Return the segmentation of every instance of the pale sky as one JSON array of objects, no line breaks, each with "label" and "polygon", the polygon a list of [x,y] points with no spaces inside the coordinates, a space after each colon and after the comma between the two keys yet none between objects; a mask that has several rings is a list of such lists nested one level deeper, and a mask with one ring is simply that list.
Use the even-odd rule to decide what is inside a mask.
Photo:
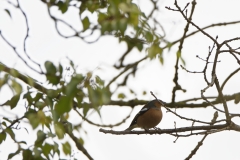
[{"label": "pale sky", "polygon": [[[126,44],[123,43],[119,44],[118,40],[108,37],[102,38],[94,44],[89,45],[76,38],[66,39],[59,37],[54,28],[54,24],[47,14],[46,6],[37,0],[26,0],[20,2],[28,17],[30,29],[30,36],[27,42],[27,51],[32,58],[42,64],[47,60],[53,61],[56,64],[61,63],[65,66],[67,63],[66,56],[73,60],[78,66],[78,72],[85,73],[91,70],[96,75],[107,81],[117,74],[112,66],[126,49]],[[85,122],[83,127],[87,134],[80,130],[81,135],[76,135],[82,137],[85,141],[85,147],[93,158],[97,160],[144,160],[148,159],[153,160],[170,160],[174,159],[181,160],[187,157],[203,136],[195,136],[184,138],[180,138],[174,144],[175,137],[166,134],[160,135],[113,135],[100,133],[99,128],[91,125]],[[175,54],[178,44],[171,51],[164,53],[164,65],[161,65],[158,60],[142,62],[135,77],[131,76],[127,84],[128,87],[133,89],[137,94],[132,96],[127,89],[118,90],[125,92],[129,99],[137,98],[151,101],[150,100],[154,99],[149,92],[152,91],[161,99],[170,103],[173,84],[172,80],[174,71],[175,59]],[[226,131],[210,135],[204,141],[203,145],[192,159],[195,160],[210,160],[214,159],[223,160],[227,159],[232,160],[237,160],[240,156],[240,138],[239,133],[232,131]],[[235,21],[239,20],[240,10],[239,11],[240,1],[234,0],[225,1],[223,0],[202,0],[197,2],[196,9],[193,16],[193,20],[198,26],[203,27],[214,23]],[[23,56],[22,45],[26,30],[24,20],[20,12],[11,7],[4,0],[0,2],[0,29],[2,33],[16,48]],[[212,42],[208,38],[199,33],[185,41],[182,55],[186,63],[186,68],[193,71],[201,71],[206,63],[196,58],[196,54],[205,59],[208,53],[208,46],[212,46]],[[169,40],[175,40],[181,37],[183,33],[183,29],[186,23],[179,13],[170,11],[164,8],[167,6],[174,8],[174,0],[164,1],[159,1],[160,5],[159,20],[165,28]],[[195,97],[200,97],[200,90],[207,86],[201,74],[190,74],[180,69],[179,82],[187,92],[185,93],[178,91],[176,100],[182,100]],[[0,61],[9,66],[18,69],[23,73],[28,73],[34,78],[44,83],[45,79],[27,68],[24,64],[6,44],[0,38]],[[96,123],[113,124],[122,120],[130,111],[130,107],[115,107],[108,106],[101,109],[102,121],[95,112],[89,118]],[[219,58],[222,62],[218,64],[217,73],[220,83],[234,70],[239,68],[234,58],[226,54],[221,54]],[[219,42],[228,39],[236,37],[240,37],[240,24],[226,27],[216,27],[206,31],[214,37],[218,35]],[[210,121],[215,111],[209,107],[206,109],[178,109],[177,113],[187,117],[201,120]],[[174,128],[174,121],[176,121],[178,127],[182,127],[191,126],[191,122],[181,120],[170,113],[163,109],[164,116],[162,122],[157,126],[163,129]],[[239,92],[240,86],[239,80],[240,72],[235,77],[231,79],[224,88],[223,93],[228,94]],[[12,152],[15,146],[11,145],[12,141],[6,141],[0,145],[0,158],[6,159],[7,155]],[[34,134],[28,134],[24,129],[17,131],[18,139],[27,140],[29,145],[34,142]],[[126,58],[128,63],[137,60],[146,55],[145,52],[140,53],[135,48],[132,55]],[[128,127],[132,119],[142,106],[138,106],[134,110],[130,119],[125,123],[118,127],[112,128],[115,130],[123,130]],[[70,16],[76,11],[71,11],[64,16],[64,19],[77,26],[76,17]],[[236,106],[233,102],[229,102],[229,110],[236,113],[240,112],[239,104]],[[0,121],[2,118],[1,114],[9,114],[10,117],[15,117],[8,112],[17,113],[21,115],[23,112],[21,108],[11,111],[5,111],[0,114]],[[8,97],[11,97],[10,92],[1,90],[0,95],[0,103]],[[145,1],[139,1],[140,8],[147,12],[151,6]],[[81,152],[74,149],[75,158],[83,160],[87,159]],[[73,114],[69,121],[74,124],[79,124],[82,120]],[[213,96],[217,93],[214,86],[204,94]],[[6,7],[12,12],[12,19],[3,11]],[[184,7],[186,3],[191,2],[186,0],[179,0],[179,4]],[[234,122],[240,124],[239,118],[235,118]],[[239,41],[232,46],[239,47]],[[148,94],[144,96],[141,94],[144,90]],[[63,32],[68,32],[65,28],[61,28]],[[197,30],[190,26],[190,31]],[[207,76],[210,77],[210,68]],[[220,114],[219,119],[225,116]],[[14,159],[20,159],[17,155]],[[58,12],[56,15],[62,16]],[[24,101],[20,105],[24,106]],[[30,125],[26,127],[30,130]]]}]

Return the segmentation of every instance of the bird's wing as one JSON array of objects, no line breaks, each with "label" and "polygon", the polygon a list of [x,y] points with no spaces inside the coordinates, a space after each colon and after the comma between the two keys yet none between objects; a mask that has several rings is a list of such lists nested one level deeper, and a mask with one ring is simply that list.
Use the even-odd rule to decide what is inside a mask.
[{"label": "bird's wing", "polygon": [[150,109],[146,106],[149,104],[146,104],[138,113],[137,115],[136,113],[136,115],[132,121],[130,125],[130,126],[134,126],[133,125],[137,124],[137,120],[139,116],[143,114]]}]

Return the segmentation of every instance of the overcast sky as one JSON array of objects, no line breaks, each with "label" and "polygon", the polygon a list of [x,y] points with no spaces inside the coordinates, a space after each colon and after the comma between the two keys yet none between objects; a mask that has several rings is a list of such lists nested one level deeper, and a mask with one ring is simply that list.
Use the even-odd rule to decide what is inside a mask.
[{"label": "overcast sky", "polygon": [[[56,64],[60,63],[67,64],[66,56],[72,59],[78,66],[78,71],[82,73],[93,71],[95,75],[99,75],[103,79],[109,80],[117,74],[112,66],[126,49],[126,44],[123,43],[119,44],[118,40],[108,37],[102,38],[94,44],[89,45],[76,38],[66,39],[59,37],[54,27],[54,23],[50,19],[47,13],[46,6],[37,0],[27,0],[19,2],[28,16],[30,29],[30,37],[27,42],[27,51],[32,58],[42,64],[47,60],[53,61]],[[85,141],[85,146],[88,150],[91,156],[98,160],[144,160],[148,159],[155,160],[163,159],[166,160],[186,158],[197,144],[203,136],[194,136],[186,138],[180,138],[174,144],[175,137],[168,135],[121,135],[121,136],[99,133],[99,128],[88,124],[84,123],[83,128],[88,132],[81,131],[79,136],[83,137]],[[126,88],[122,90],[128,95],[127,99],[135,98],[149,100],[153,99],[149,92],[153,91],[158,97],[167,102],[171,102],[171,96],[173,84],[172,80],[174,72],[176,46],[169,52],[164,53],[164,65],[161,65],[157,60],[142,62],[135,77],[130,77],[127,86],[133,89],[137,94],[132,96]],[[201,27],[214,23],[225,22],[240,20],[240,1],[236,0],[204,0],[197,1],[196,10],[193,16],[193,21]],[[240,156],[240,138],[239,133],[231,131],[224,131],[207,137],[202,146],[193,158],[195,160],[226,159],[237,160]],[[19,11],[16,11],[3,0],[0,3],[0,29],[2,33],[17,49],[23,56],[22,45],[26,30],[23,18]],[[206,63],[196,58],[196,54],[205,59],[208,53],[208,47],[213,45],[209,39],[201,34],[198,34],[186,40],[183,50],[182,55],[186,63],[186,68],[193,71],[201,71]],[[174,9],[174,0],[163,1],[159,1],[160,12],[157,16],[166,30],[167,36],[169,40],[175,40],[181,37],[183,33],[183,29],[186,23],[179,13],[167,10],[164,6],[170,6]],[[200,90],[206,87],[202,74],[190,74],[180,69],[179,82],[187,92],[177,92],[177,100],[182,100],[195,97],[200,97]],[[28,69],[24,64],[6,44],[0,38],[0,61],[9,66],[20,70],[21,72],[30,74],[41,82],[45,82],[45,79]],[[130,108],[126,107],[112,107],[108,106],[101,109],[102,121],[97,114],[91,114],[90,119],[98,123],[112,124],[120,121],[130,112]],[[226,54],[221,54],[219,58],[222,61],[218,64],[217,73],[220,83],[222,83],[229,73],[239,67],[233,57]],[[219,42],[228,39],[236,37],[240,37],[240,24],[226,27],[217,27],[206,31],[214,37],[218,35]],[[210,108],[205,109],[180,109],[176,111],[182,115],[191,118],[210,121],[215,111]],[[168,113],[163,109],[164,116],[162,122],[157,126],[163,129],[174,128],[174,120],[177,124],[177,127],[191,126],[190,122],[183,121]],[[224,94],[229,94],[239,92],[240,86],[240,72],[229,82],[223,90]],[[11,141],[0,144],[0,157],[5,159],[9,152],[13,152],[12,148],[17,147],[11,145]],[[140,53],[135,48],[132,55],[126,58],[128,63],[137,60],[146,55],[145,51]],[[31,145],[31,140],[35,138],[34,135],[29,135],[25,130],[17,131],[17,135],[19,139],[26,139]],[[135,108],[131,117],[128,121],[113,130],[123,130],[128,127],[132,119],[142,106]],[[77,12],[73,10],[62,17],[75,25],[80,25],[74,20],[78,17],[71,16]],[[239,103],[237,106],[232,102],[228,102],[230,112],[240,113]],[[143,0],[139,2],[140,8],[147,12],[150,10],[151,6]],[[83,160],[87,158],[80,152],[74,149],[75,158]],[[68,120],[74,124],[78,124],[82,121],[73,113],[73,117]],[[0,92],[0,105],[2,102],[1,97],[11,96],[9,91],[4,92]],[[214,86],[205,94],[213,96],[217,93]],[[12,20],[2,9],[8,8],[12,14]],[[184,7],[186,3],[191,2],[186,0],[179,0],[179,4]],[[240,124],[239,119],[235,118],[233,122]],[[15,113],[21,113],[22,111],[16,108]],[[232,46],[239,47],[239,41]],[[62,32],[68,32],[66,28],[62,28]],[[143,90],[147,92],[147,95],[142,95]],[[197,30],[190,26],[190,31]],[[220,114],[219,118],[225,118]],[[20,105],[24,106],[23,101]],[[56,15],[60,14],[56,11]],[[5,114],[9,113],[1,112]]]}]

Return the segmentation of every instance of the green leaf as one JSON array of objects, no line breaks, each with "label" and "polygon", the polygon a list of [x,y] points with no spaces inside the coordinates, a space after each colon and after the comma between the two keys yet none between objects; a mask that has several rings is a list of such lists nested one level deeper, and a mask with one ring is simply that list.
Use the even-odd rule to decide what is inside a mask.
[{"label": "green leaf", "polygon": [[118,23],[118,28],[122,34],[124,34],[127,28],[128,22],[127,24],[127,19],[125,18],[121,18],[119,22]]},{"label": "green leaf", "polygon": [[101,96],[99,90],[94,90],[90,85],[88,88],[89,99],[93,106],[96,107],[100,105],[101,105],[101,101],[100,100]]},{"label": "green leaf", "polygon": [[161,55],[163,51],[163,49],[159,47],[159,46],[158,42],[157,44],[153,44],[149,49],[148,47],[148,55],[150,58],[151,59],[152,59],[156,58],[157,54],[160,54]]},{"label": "green leaf", "polygon": [[10,68],[10,74],[15,77],[18,77],[19,73],[18,71],[12,68],[11,70]]},{"label": "green leaf", "polygon": [[37,114],[37,118],[38,118],[40,123],[43,124],[45,124],[46,118],[45,114],[42,110],[38,110]]},{"label": "green leaf", "polygon": [[22,151],[22,155],[24,160],[33,160],[34,158],[32,154],[32,151],[28,149]]},{"label": "green leaf", "polygon": [[164,62],[164,60],[162,56],[160,54],[159,59],[161,64],[165,63]]},{"label": "green leaf", "polygon": [[66,2],[60,1],[58,1],[57,5],[59,8],[58,9],[63,13],[65,13],[68,9],[69,4],[69,0],[64,1]]},{"label": "green leaf", "polygon": [[24,93],[23,99],[26,99],[28,102],[29,107],[31,104],[32,106],[33,99],[31,95],[31,92],[28,91],[25,95]]},{"label": "green leaf", "polygon": [[118,96],[119,99],[124,99],[126,97],[124,93],[119,93]]},{"label": "green leaf", "polygon": [[145,95],[148,93],[145,91],[144,90],[142,94]]},{"label": "green leaf", "polygon": [[67,122],[65,123],[64,124],[64,128],[66,132],[71,133],[72,133],[73,129],[73,127],[71,123]]},{"label": "green leaf", "polygon": [[[10,75],[6,74],[5,74],[3,78],[0,78],[0,88],[4,86],[8,81],[8,76]],[[0,66],[1,67],[1,64]],[[0,70],[1,72],[1,69]]]},{"label": "green leaf", "polygon": [[42,152],[39,147],[34,146],[32,154],[34,158],[33,160],[37,159],[38,160],[42,160],[40,156],[41,156]]},{"label": "green leaf", "polygon": [[72,100],[72,98],[70,97],[64,96],[63,95],[55,106],[55,109],[57,113],[61,115],[65,113],[70,111],[71,110],[73,105]]},{"label": "green leaf", "polygon": [[[3,117],[3,119],[10,123],[12,123],[12,120],[9,119],[5,117]],[[3,122],[2,123],[3,125]]]},{"label": "green leaf", "polygon": [[82,104],[83,99],[85,96],[85,94],[81,91],[79,92],[78,92],[76,97],[75,97],[77,100],[77,104],[76,104],[78,108],[80,108]]},{"label": "green leaf", "polygon": [[20,94],[16,94],[18,95],[15,95],[9,100],[2,105],[8,105],[12,108],[11,109],[15,108],[20,98]]},{"label": "green leaf", "polygon": [[48,157],[51,151],[52,149],[53,151],[53,146],[47,143],[45,143],[42,148],[43,154],[47,157]]},{"label": "green leaf", "polygon": [[38,92],[33,99],[35,102],[38,102],[40,98],[44,97],[43,96],[43,94],[39,92]]},{"label": "green leaf", "polygon": [[58,71],[57,70],[55,66],[52,62],[48,61],[46,61],[44,65],[45,65],[46,70],[48,74],[51,74],[56,75],[54,74]]},{"label": "green leaf", "polygon": [[58,97],[59,95],[59,90],[49,89],[47,91],[47,95],[48,97],[53,99],[54,98]]},{"label": "green leaf", "polygon": [[142,51],[143,47],[143,43],[136,43],[135,45],[139,51]]},{"label": "green leaf", "polygon": [[14,89],[16,93],[20,95],[22,92],[22,86],[14,80],[12,80],[12,84],[11,85],[13,89]]},{"label": "green leaf", "polygon": [[186,63],[184,59],[183,59],[181,55],[180,59],[184,66],[186,65]]},{"label": "green leaf", "polygon": [[65,93],[67,96],[74,97],[76,94],[78,90],[77,85],[81,83],[84,78],[81,74],[77,74],[76,76],[72,77],[71,81],[66,85],[65,89]]},{"label": "green leaf", "polygon": [[12,18],[11,13],[8,9],[4,9],[4,11],[8,14],[10,18]]},{"label": "green leaf", "polygon": [[80,137],[78,141],[83,145],[84,145],[84,140],[81,138]]},{"label": "green leaf", "polygon": [[27,82],[30,86],[34,86],[34,84],[35,80],[33,79],[34,78],[28,77],[27,81],[29,82]]},{"label": "green leaf", "polygon": [[18,143],[20,144],[21,143],[27,145],[26,141],[19,141]]},{"label": "green leaf", "polygon": [[55,141],[54,143],[54,147],[53,145],[54,154],[55,152],[58,153],[58,155],[60,155],[59,146]]},{"label": "green leaf", "polygon": [[52,113],[53,121],[56,122],[59,120],[60,116],[55,110],[52,110]]},{"label": "green leaf", "polygon": [[41,110],[47,105],[43,102],[38,101],[35,103],[35,107]]},{"label": "green leaf", "polygon": [[66,155],[70,155],[71,153],[71,147],[69,143],[67,142],[62,144],[63,150],[63,151]]},{"label": "green leaf", "polygon": [[0,145],[4,140],[5,142],[6,136],[6,134],[3,130],[0,134]]},{"label": "green leaf", "polygon": [[82,21],[82,23],[84,31],[88,29],[90,25],[90,23],[88,17],[85,17]]},{"label": "green leaf", "polygon": [[129,89],[130,93],[133,94],[137,94],[131,89]]},{"label": "green leaf", "polygon": [[49,82],[50,83],[54,85],[60,84],[59,83],[61,78],[58,76],[52,75],[48,75],[47,73],[46,77]]},{"label": "green leaf", "polygon": [[53,121],[52,116],[46,116],[45,119],[45,125],[51,132],[51,125]]},{"label": "green leaf", "polygon": [[53,108],[54,101],[53,103],[54,100],[51,98],[47,96],[45,99],[43,99],[47,106],[49,106],[52,110]]},{"label": "green leaf", "polygon": [[170,51],[173,45],[172,43],[167,43],[167,47],[169,51]]},{"label": "green leaf", "polygon": [[60,64],[59,63],[59,68],[58,68],[60,75],[62,75],[63,69],[62,65]]},{"label": "green leaf", "polygon": [[82,104],[83,110],[83,114],[85,118],[90,108],[88,104]]},{"label": "green leaf", "polygon": [[35,142],[35,146],[37,147],[41,147],[43,143],[46,138],[46,135],[43,131],[39,130],[38,130],[37,134],[37,138]]},{"label": "green leaf", "polygon": [[21,150],[19,148],[17,151],[8,155],[8,159],[11,159],[15,156],[19,154]]},{"label": "green leaf", "polygon": [[[5,127],[7,127],[7,125],[5,121],[4,121],[0,124],[3,125]],[[8,120],[7,121],[11,123],[13,122],[9,120]],[[3,119],[8,119],[5,117],[3,117]]]},{"label": "green leaf", "polygon": [[177,58],[181,58],[180,59],[184,66],[185,65],[186,65],[185,61],[182,57],[181,55],[181,51],[177,51]]},{"label": "green leaf", "polygon": [[15,135],[12,129],[11,128],[7,128],[6,130],[5,128],[5,132],[9,134],[7,135],[11,135],[10,136],[14,141],[15,139]]},{"label": "green leaf", "polygon": [[180,58],[181,56],[181,51],[177,51],[177,58]]},{"label": "green leaf", "polygon": [[100,85],[100,86],[104,86],[104,82],[99,76],[95,76],[96,83]]},{"label": "green leaf", "polygon": [[63,123],[56,122],[54,125],[55,131],[58,138],[60,139],[64,138],[65,130],[63,125],[61,124]]},{"label": "green leaf", "polygon": [[150,32],[146,31],[145,34],[144,34],[147,41],[148,42],[152,42],[153,40],[153,34]]},{"label": "green leaf", "polygon": [[40,122],[40,121],[36,112],[35,113],[33,112],[29,112],[31,113],[27,113],[26,116],[28,119],[30,123],[33,128],[33,129],[37,128]]}]

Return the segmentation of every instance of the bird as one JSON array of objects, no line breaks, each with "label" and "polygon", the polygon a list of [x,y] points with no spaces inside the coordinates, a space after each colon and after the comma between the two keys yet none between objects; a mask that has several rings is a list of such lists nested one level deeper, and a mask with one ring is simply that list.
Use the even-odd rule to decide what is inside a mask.
[{"label": "bird", "polygon": [[147,131],[151,128],[154,128],[161,122],[163,114],[162,113],[161,106],[165,106],[165,102],[156,99],[149,102],[144,106],[143,107],[136,115],[132,121],[130,125],[125,131],[130,131],[135,128],[141,128]]}]

